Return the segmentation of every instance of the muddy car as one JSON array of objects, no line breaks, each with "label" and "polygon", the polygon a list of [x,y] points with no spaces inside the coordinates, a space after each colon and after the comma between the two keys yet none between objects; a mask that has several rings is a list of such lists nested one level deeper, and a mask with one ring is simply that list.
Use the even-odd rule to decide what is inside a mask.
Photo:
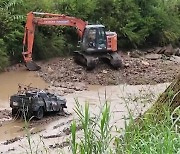
[{"label": "muddy car", "polygon": [[10,99],[10,106],[12,109],[12,116],[14,117],[21,114],[23,116],[25,116],[29,118],[33,116],[34,117],[38,119],[42,119],[46,111],[47,112],[63,112],[63,109],[68,107],[66,105],[66,100],[61,96],[46,92],[42,91],[30,91],[23,94],[16,94],[11,96]]}]

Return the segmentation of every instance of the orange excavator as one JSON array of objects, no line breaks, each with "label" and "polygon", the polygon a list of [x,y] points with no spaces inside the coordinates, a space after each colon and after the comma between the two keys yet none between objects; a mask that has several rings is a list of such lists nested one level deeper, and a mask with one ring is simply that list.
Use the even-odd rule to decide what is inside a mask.
[{"label": "orange excavator", "polygon": [[92,70],[100,60],[102,60],[110,63],[114,68],[118,68],[122,66],[122,62],[121,58],[117,52],[117,35],[115,32],[105,31],[105,26],[103,25],[90,25],[86,22],[80,19],[62,14],[56,14],[36,12],[29,12],[27,15],[27,20],[26,22],[23,43],[23,50],[22,54],[24,59],[25,64],[28,70],[33,71],[39,70],[41,67],[36,64],[32,59],[33,46],[34,40],[35,27],[38,26],[42,25],[55,26],[69,26],[77,28],[77,32],[81,39],[79,42],[80,51],[74,51],[74,60],[78,63],[85,65],[88,70]]}]

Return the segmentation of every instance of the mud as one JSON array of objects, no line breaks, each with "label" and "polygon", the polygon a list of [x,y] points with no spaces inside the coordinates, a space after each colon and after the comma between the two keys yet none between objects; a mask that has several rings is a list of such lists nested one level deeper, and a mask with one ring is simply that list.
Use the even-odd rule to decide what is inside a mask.
[{"label": "mud", "polygon": [[[14,139],[18,136],[22,137],[25,133],[24,128],[24,121],[22,120],[18,120],[12,119],[11,114],[11,109],[9,105],[9,97],[14,94],[17,93],[18,85],[19,84],[23,84],[27,85],[31,84],[31,86],[36,87],[41,89],[48,88],[49,84],[45,82],[42,78],[38,77],[36,73],[34,72],[30,72],[26,70],[22,67],[18,65],[18,66],[14,67],[14,70],[12,67],[10,72],[5,72],[0,74],[0,87],[1,85],[0,92],[0,141],[7,140],[9,141],[6,143],[11,143],[13,138]],[[32,133],[35,133],[39,131],[44,129],[44,125],[49,121],[57,120],[58,116],[54,116],[57,118],[54,118],[53,116],[49,116],[51,117],[44,118],[42,122],[44,124],[39,123],[35,121],[31,122],[29,128],[33,129],[32,130]],[[14,71],[15,67],[16,68],[20,68],[18,70]]]},{"label": "mud", "polygon": [[60,148],[61,149],[70,145],[70,142],[68,141],[63,141],[65,142],[60,143],[62,144],[56,143],[53,145],[49,145],[49,148],[54,149]]},{"label": "mud", "polygon": [[6,109],[2,110],[0,110],[0,127],[1,127],[3,122],[11,119],[11,111]]},{"label": "mud", "polygon": [[55,145],[49,145],[49,148],[54,149],[60,148],[61,149],[70,145],[70,142],[68,141],[64,141],[66,142],[62,142],[61,144],[57,143],[53,144]]},{"label": "mud", "polygon": [[11,144],[21,139],[20,137],[16,137],[12,139],[10,139],[8,140],[3,143],[2,144],[6,145]]},{"label": "mud", "polygon": [[68,89],[78,90],[81,91],[86,89],[86,87],[82,85],[78,86],[78,83],[88,85],[88,84],[93,85],[117,85],[122,84],[139,85],[143,84],[144,85],[149,84],[153,85],[159,83],[171,82],[177,75],[180,71],[180,63],[174,62],[169,60],[157,59],[155,60],[147,59],[144,57],[137,58],[133,58],[125,54],[121,54],[124,64],[124,68],[117,70],[113,70],[109,65],[101,63],[92,71],[86,71],[83,67],[78,65],[74,63],[73,58],[59,58],[53,59],[45,63],[38,63],[42,68],[38,73],[40,77],[42,77],[46,82],[50,83],[54,86],[59,87],[68,87]]},{"label": "mud", "polygon": [[[44,118],[41,120],[32,119],[28,124],[29,125],[25,127],[25,123],[23,119],[15,120],[16,119],[11,119],[11,114],[8,115],[8,118],[1,122],[0,129],[0,141],[4,141],[5,140],[10,141],[18,136],[19,137],[23,137],[27,134],[26,129],[27,127],[30,131],[30,134],[36,134],[46,129],[50,122],[53,122],[60,119],[60,118],[64,118],[64,119],[68,117],[70,115],[62,116],[62,115],[60,116],[55,113],[56,114],[51,113],[53,114],[48,113],[50,114],[46,114]],[[56,129],[61,126],[57,125],[59,126],[54,126],[54,129]],[[67,122],[63,124],[65,125],[71,122]],[[10,113],[11,111],[9,110],[5,110],[8,111]],[[9,142],[7,143],[11,143],[13,142]],[[1,118],[2,120],[2,117]]]}]

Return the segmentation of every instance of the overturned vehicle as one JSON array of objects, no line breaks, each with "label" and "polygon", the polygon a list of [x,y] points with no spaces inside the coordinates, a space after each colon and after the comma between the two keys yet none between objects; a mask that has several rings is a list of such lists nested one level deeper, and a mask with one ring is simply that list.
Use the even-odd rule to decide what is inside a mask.
[{"label": "overturned vehicle", "polygon": [[27,118],[34,117],[38,119],[42,119],[46,111],[47,112],[64,112],[64,108],[67,108],[66,104],[66,100],[61,96],[53,94],[48,92],[40,91],[27,91],[27,92],[19,94],[12,95],[10,98],[10,106],[12,109],[12,116],[15,117],[19,116],[20,115]]}]

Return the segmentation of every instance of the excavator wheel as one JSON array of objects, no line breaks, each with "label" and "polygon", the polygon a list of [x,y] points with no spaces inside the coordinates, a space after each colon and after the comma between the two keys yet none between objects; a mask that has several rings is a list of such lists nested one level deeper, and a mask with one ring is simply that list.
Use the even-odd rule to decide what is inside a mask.
[{"label": "excavator wheel", "polygon": [[25,66],[26,66],[29,71],[37,71],[41,69],[41,67],[37,65],[34,61],[29,61],[31,62],[26,62]]},{"label": "excavator wheel", "polygon": [[78,51],[74,51],[74,61],[78,64],[85,66],[87,70],[93,70],[95,68],[98,61],[98,58],[95,58],[91,56],[86,55]]}]

